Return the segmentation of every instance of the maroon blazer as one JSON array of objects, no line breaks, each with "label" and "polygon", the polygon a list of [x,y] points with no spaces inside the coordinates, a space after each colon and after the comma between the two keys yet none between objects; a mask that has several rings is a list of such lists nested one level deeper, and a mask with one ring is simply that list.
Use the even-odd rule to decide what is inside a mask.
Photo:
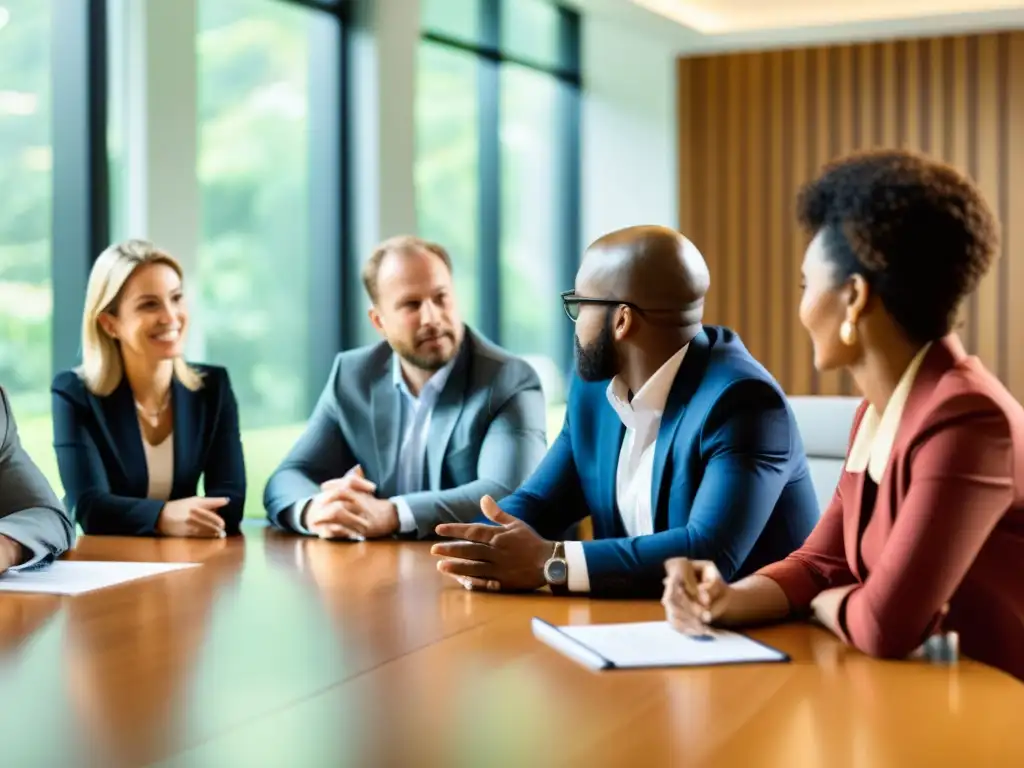
[{"label": "maroon blazer", "polygon": [[[831,504],[803,546],[787,558],[758,571],[781,585],[794,612],[806,611],[813,597],[827,588],[856,584],[840,612],[841,626],[849,643],[870,655],[902,659],[921,645],[938,626],[959,632],[961,652],[1024,680],[1024,409],[976,357],[968,357],[957,337],[952,335],[934,343],[925,355],[909,394],[872,511],[860,537],[865,473],[843,472]],[[864,402],[856,414],[850,444],[868,407]],[[943,621],[940,613],[947,603],[950,611]]]}]

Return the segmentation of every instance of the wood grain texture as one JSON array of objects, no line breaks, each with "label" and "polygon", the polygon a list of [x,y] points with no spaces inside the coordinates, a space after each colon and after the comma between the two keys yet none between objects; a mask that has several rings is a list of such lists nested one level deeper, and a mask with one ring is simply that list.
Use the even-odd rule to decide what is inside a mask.
[{"label": "wood grain texture", "polygon": [[857,765],[921,765],[941,755],[943,765],[1024,765],[1024,742],[1019,737],[1024,685],[992,669],[965,659],[955,666],[875,661],[851,650],[821,629],[799,624],[756,630],[750,634],[792,655],[793,664],[592,673],[536,640],[530,630],[533,615],[557,624],[661,620],[664,611],[656,601],[593,601],[582,598],[471,593],[437,573],[427,542],[331,543],[246,526],[245,537],[220,542],[83,537],[73,557],[85,559],[201,562],[203,566],[71,598],[0,594],[0,728],[5,766],[304,766],[831,765],[838,756],[857,755]]},{"label": "wood grain texture", "polygon": [[1003,32],[761,52],[742,52],[680,59],[680,116],[679,151],[682,183],[701,191],[680,208],[680,221],[707,258],[712,274],[707,321],[732,326],[790,394],[856,394],[848,375],[814,370],[811,346],[797,318],[799,271],[807,238],[794,221],[796,192],[830,160],[861,149],[899,147],[922,151],[956,167],[973,178],[1002,223],[1003,241],[999,260],[962,308],[957,328],[967,348],[1006,383],[1017,398],[1024,399],[1024,302],[1014,301],[1012,286],[1024,286],[1024,223],[1024,197],[1024,32]]}]

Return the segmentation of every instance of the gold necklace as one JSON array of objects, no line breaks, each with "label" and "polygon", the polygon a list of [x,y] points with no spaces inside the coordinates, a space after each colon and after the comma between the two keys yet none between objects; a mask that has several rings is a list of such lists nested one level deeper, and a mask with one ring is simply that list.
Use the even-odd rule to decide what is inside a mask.
[{"label": "gold necklace", "polygon": [[136,400],[134,401],[137,409],[141,416],[154,428],[158,426],[161,416],[166,410],[170,402],[170,391],[165,397],[163,402],[156,411],[148,411]]}]

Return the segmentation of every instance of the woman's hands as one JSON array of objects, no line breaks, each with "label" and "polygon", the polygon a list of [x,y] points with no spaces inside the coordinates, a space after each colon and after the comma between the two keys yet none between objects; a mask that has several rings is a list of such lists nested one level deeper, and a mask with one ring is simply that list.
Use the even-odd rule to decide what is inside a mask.
[{"label": "woman's hands", "polygon": [[729,606],[732,590],[711,561],[695,560],[684,558],[674,558],[666,562],[665,589],[661,603],[666,607],[666,618],[674,628],[686,634],[703,634],[706,628],[720,618]]},{"label": "woman's hands", "polygon": [[165,503],[155,526],[160,534],[171,537],[193,537],[216,538],[225,536],[224,520],[214,511],[229,504],[229,499],[222,497],[190,497]]}]

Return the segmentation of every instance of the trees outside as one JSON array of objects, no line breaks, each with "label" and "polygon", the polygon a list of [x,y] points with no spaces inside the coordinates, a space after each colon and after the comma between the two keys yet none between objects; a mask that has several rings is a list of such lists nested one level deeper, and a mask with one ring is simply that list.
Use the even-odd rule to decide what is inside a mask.
[{"label": "trees outside", "polygon": [[52,292],[51,267],[52,150],[51,145],[51,26],[52,0],[4,0],[0,12],[0,189],[4,189],[4,201],[0,208],[0,382],[8,391],[20,418],[42,415],[49,411],[49,386],[51,379]]}]

